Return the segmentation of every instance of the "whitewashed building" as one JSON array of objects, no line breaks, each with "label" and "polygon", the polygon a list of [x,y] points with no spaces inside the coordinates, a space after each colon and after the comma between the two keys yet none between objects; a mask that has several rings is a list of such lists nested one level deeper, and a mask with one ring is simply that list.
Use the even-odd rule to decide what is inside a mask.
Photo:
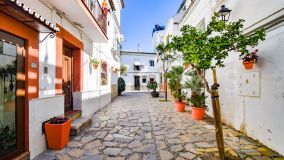
[{"label": "whitewashed building", "polygon": [[[226,7],[232,10],[229,21],[235,21],[239,19],[244,19],[244,33],[248,35],[254,33],[255,29],[264,28],[267,34],[265,41],[259,43],[258,47],[260,59],[252,70],[245,70],[238,56],[238,53],[232,54],[226,59],[224,68],[217,70],[218,81],[220,84],[220,95],[221,109],[223,122],[246,134],[252,138],[257,140],[283,155],[284,153],[284,129],[282,126],[284,110],[284,68],[282,60],[284,59],[284,49],[283,45],[284,41],[284,0],[274,0],[273,2],[265,0],[242,1],[226,0],[185,0],[179,11],[184,13],[180,21],[178,28],[188,24],[203,30],[210,21],[212,15],[220,10],[221,5],[226,5]],[[212,74],[209,69],[206,73],[208,80],[212,80]],[[209,97],[207,106],[212,106]],[[206,113],[212,116],[211,110]]]},{"label": "whitewashed building", "polygon": [[122,61],[122,65],[126,65],[128,69],[127,76],[123,76],[121,77],[125,80],[126,86],[126,91],[147,91],[147,83],[150,82],[157,81],[155,82],[160,83],[161,78],[159,69],[157,66],[157,58],[156,53],[150,52],[139,52],[125,51],[121,51]]},{"label": "whitewashed building", "polygon": [[[18,157],[20,159],[27,157],[34,158],[46,149],[46,141],[44,132],[42,128],[43,123],[54,116],[64,115],[72,118],[73,122],[80,121],[84,124],[89,124],[91,115],[111,102],[111,99],[117,95],[117,85],[118,71],[120,67],[120,44],[122,35],[120,29],[120,12],[124,7],[124,0],[67,0],[0,0],[0,62],[0,70],[1,74],[0,81],[0,120],[2,124],[9,126],[23,126],[14,130],[17,136],[17,141],[15,141],[17,152],[13,150],[0,150],[1,159]],[[98,68],[94,68],[89,62],[93,57],[101,62]],[[5,76],[7,71],[11,74],[9,82]],[[7,69],[7,64],[14,67]],[[9,121],[6,119],[9,115]],[[5,63],[1,61],[5,59]],[[13,65],[15,61],[17,65]]]}]

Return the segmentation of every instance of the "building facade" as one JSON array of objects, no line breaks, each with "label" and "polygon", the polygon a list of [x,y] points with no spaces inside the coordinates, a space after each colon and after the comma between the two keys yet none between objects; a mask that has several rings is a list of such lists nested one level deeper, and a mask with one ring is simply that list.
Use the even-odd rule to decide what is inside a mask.
[{"label": "building facade", "polygon": [[[119,45],[121,40],[120,23],[120,12],[124,5],[123,0],[72,0],[68,1],[46,0],[24,0],[20,1],[16,0],[0,0],[0,17],[1,21],[0,26],[0,74],[0,117],[1,127],[9,127],[10,139],[1,139],[0,146],[0,159],[28,157],[34,158],[46,149],[46,144],[44,132],[42,126],[44,122],[53,117],[63,115],[69,115],[75,113],[82,117],[90,117],[93,113],[107,105],[117,94],[112,95],[112,91],[115,91],[117,87],[116,81],[119,74],[117,71],[120,67]],[[91,66],[90,60],[94,58],[98,59],[100,62],[98,69]]]},{"label": "building facade", "polygon": [[127,66],[128,69],[127,76],[123,76],[121,77],[125,80],[126,86],[126,91],[146,91],[148,90],[147,85],[148,82],[152,82],[156,81],[156,82],[160,83],[160,72],[158,67],[157,69],[157,64],[156,53],[142,52],[121,51],[122,60],[122,64],[126,66]]},{"label": "building facade", "polygon": [[[250,1],[216,0],[193,0],[185,0],[181,6],[178,12],[183,14],[178,25],[178,29],[187,24],[205,30],[206,26],[210,21],[212,15],[220,10],[221,5],[226,5],[226,7],[232,10],[229,21],[235,21],[241,18],[245,20],[243,32],[248,35],[253,34],[258,28],[263,28],[267,31],[266,40],[260,42],[258,46],[260,59],[252,70],[245,70],[239,58],[239,53],[233,53],[225,60],[225,67],[217,70],[217,74],[220,85],[220,95],[221,109],[223,122],[229,125],[255,139],[283,155],[284,153],[284,130],[282,126],[284,109],[283,92],[284,77],[283,70],[283,64],[281,61],[284,57],[283,53],[284,49],[282,44],[284,43],[284,21],[283,17],[284,13],[284,0],[276,0],[272,3],[266,0]],[[212,74],[210,70],[206,71],[207,78],[213,84]],[[208,98],[207,106],[211,106],[210,98]],[[211,109],[206,114],[213,116]]]}]

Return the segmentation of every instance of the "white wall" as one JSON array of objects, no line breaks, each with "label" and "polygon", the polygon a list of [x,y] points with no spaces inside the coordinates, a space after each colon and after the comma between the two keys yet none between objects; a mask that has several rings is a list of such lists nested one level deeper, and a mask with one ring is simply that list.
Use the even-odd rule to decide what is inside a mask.
[{"label": "white wall", "polygon": [[[260,141],[260,142],[277,151],[281,154],[284,154],[284,128],[282,127],[284,108],[284,76],[283,71],[284,65],[282,61],[284,58],[284,49],[283,45],[284,41],[284,22],[266,31],[267,33],[266,40],[260,43],[257,47],[259,49],[260,61],[255,65],[253,70],[249,71],[245,70],[241,62],[238,57],[239,53],[233,53],[226,59],[225,63],[226,67],[217,70],[218,80],[220,84],[220,101],[223,121],[227,124],[245,133],[249,136]],[[219,3],[207,0],[208,1],[200,1],[181,24],[190,24],[195,26],[203,19],[205,19],[205,24],[209,24],[210,18],[214,11],[218,11],[221,4],[225,3],[228,8],[232,9],[230,21],[234,21],[240,18],[246,20],[245,25],[245,33],[259,26],[284,14],[283,9],[284,5],[284,1],[280,0],[271,1],[261,0],[254,0],[248,1],[242,0],[238,1],[230,0]],[[212,85],[212,72],[207,70],[206,75]],[[209,97],[207,100],[208,106],[212,106]],[[212,116],[212,110],[207,113]],[[240,87],[241,84],[246,87]]]},{"label": "white wall", "polygon": [[[83,91],[73,93],[74,109],[78,109],[82,110],[83,116],[90,116],[98,110],[104,107],[111,102],[111,84],[115,84],[115,80],[111,80],[118,77],[117,75],[111,74],[111,66],[118,68],[120,67],[120,61],[115,61],[112,54],[111,50],[113,42],[112,39],[115,37],[120,37],[119,25],[116,25],[112,16],[108,15],[108,21],[110,21],[110,25],[108,27],[108,32],[109,42],[105,44],[99,43],[94,43],[91,39],[88,34],[81,31],[79,27],[74,25],[72,21],[72,17],[59,17],[54,7],[49,4],[44,4],[38,0],[20,0],[25,4],[32,9],[54,24],[57,24],[61,26],[82,42],[84,46],[83,65],[82,63],[83,71]],[[30,146],[31,158],[32,158],[41,153],[46,148],[44,135],[41,130],[41,123],[46,120],[55,116],[64,114],[64,96],[55,96],[55,81],[61,81],[61,79],[55,79],[56,51],[56,40],[49,37],[40,44],[39,51],[39,99],[30,100],[29,116],[30,116],[29,128],[30,132]],[[100,66],[97,70],[92,68],[89,63],[90,58],[96,58],[108,62],[108,84],[103,86],[100,83]],[[116,13],[120,25],[120,9],[118,6]],[[118,31],[116,36],[113,35],[113,29],[117,29]],[[44,68],[47,67],[48,73],[44,75]],[[45,34],[41,34],[40,37],[41,41],[45,36]]]},{"label": "white wall", "polygon": [[44,132],[42,130],[42,123],[48,120],[53,117],[61,115],[64,115],[64,96],[55,96],[53,97],[37,99],[36,99],[29,101],[29,140],[30,158],[32,159],[45,150],[47,146]]},{"label": "white wall", "polygon": [[[128,71],[127,76],[123,76],[124,79],[127,86],[134,86],[134,76],[140,76],[140,85],[142,86],[146,86],[147,82],[151,79],[149,78],[155,78],[155,79],[159,84],[160,82],[160,70],[157,65],[156,54],[151,54],[147,53],[141,54],[134,52],[122,52],[122,64],[127,66],[128,67]],[[134,70],[134,66],[135,62],[139,62],[140,64],[144,66],[140,71],[136,71]],[[147,77],[146,83],[142,83],[142,77],[145,76]],[[153,60],[154,62],[154,66],[150,66],[150,60]]]}]

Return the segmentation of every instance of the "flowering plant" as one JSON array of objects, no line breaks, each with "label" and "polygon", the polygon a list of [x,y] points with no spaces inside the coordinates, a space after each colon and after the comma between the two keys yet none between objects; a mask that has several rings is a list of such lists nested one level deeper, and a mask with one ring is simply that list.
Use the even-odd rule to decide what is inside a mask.
[{"label": "flowering plant", "polygon": [[244,61],[242,62],[247,62],[254,61],[256,63],[259,57],[257,54],[258,50],[257,48],[255,51],[254,49],[254,51],[250,53],[246,53],[242,52],[240,55],[240,59]]},{"label": "flowering plant", "polygon": [[59,116],[57,117],[51,118],[49,121],[49,123],[54,124],[62,124],[69,120],[68,118]]}]

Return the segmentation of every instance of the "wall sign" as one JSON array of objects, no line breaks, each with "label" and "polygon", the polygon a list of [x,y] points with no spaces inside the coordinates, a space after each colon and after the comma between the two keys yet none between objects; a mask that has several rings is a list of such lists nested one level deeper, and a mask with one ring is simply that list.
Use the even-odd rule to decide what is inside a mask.
[{"label": "wall sign", "polygon": [[243,96],[259,97],[260,95],[260,72],[245,72],[240,75],[238,83],[238,95]]}]

